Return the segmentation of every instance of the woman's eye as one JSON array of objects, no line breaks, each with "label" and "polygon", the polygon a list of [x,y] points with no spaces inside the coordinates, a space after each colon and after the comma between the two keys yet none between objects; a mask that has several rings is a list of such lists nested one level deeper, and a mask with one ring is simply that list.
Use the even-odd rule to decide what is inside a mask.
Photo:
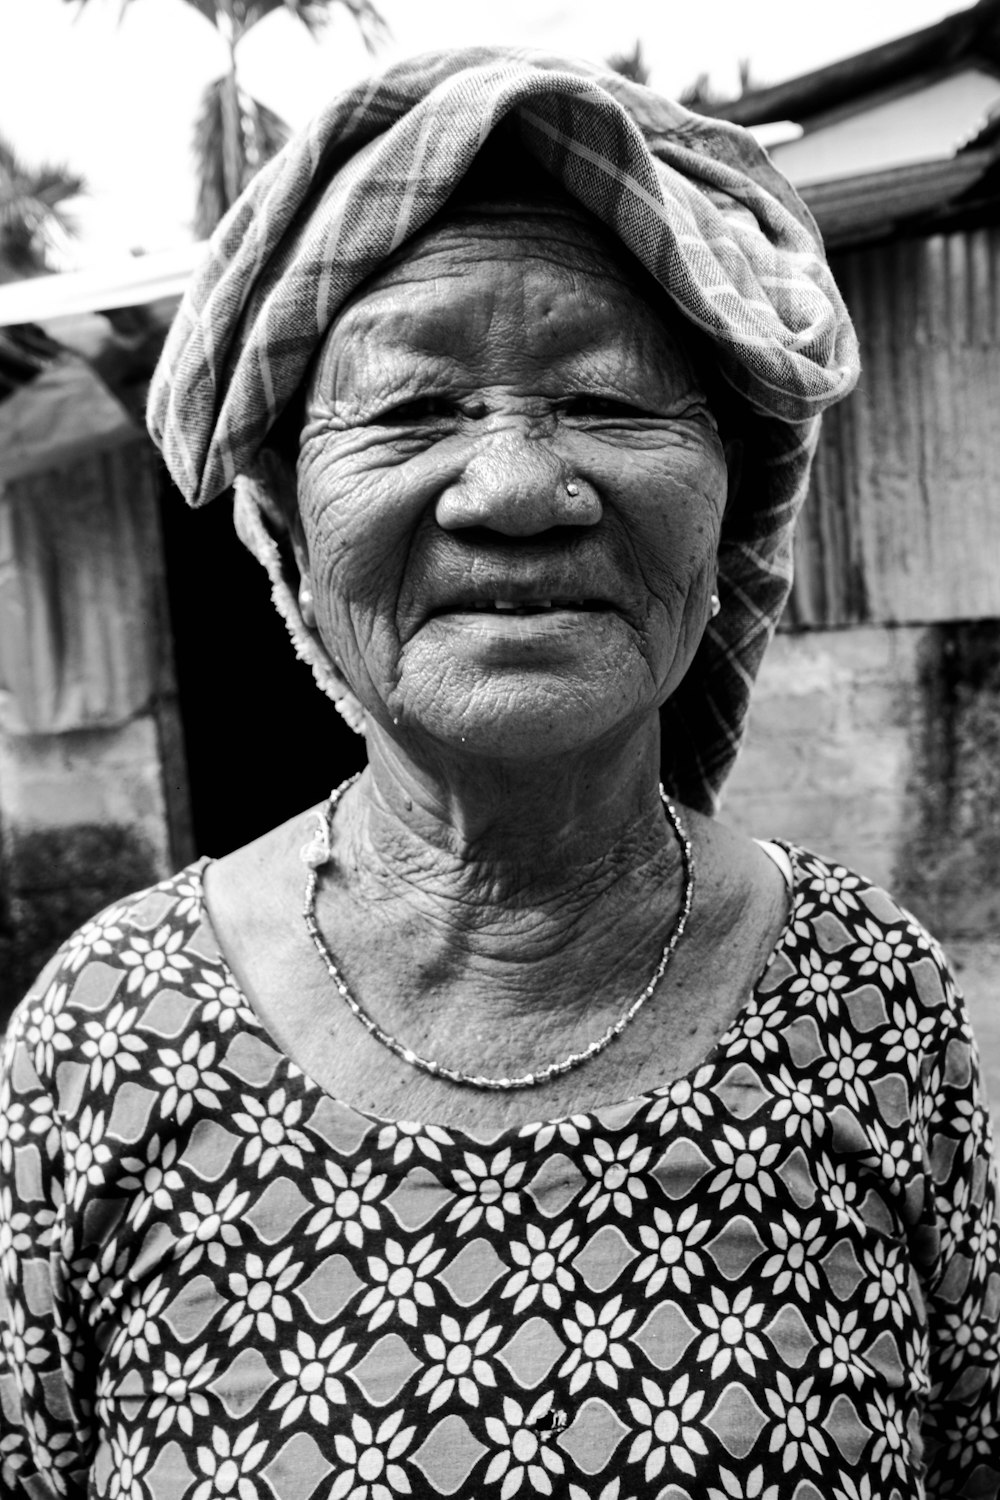
[{"label": "woman's eye", "polygon": [[609,397],[587,394],[574,397],[562,405],[562,411],[564,416],[630,420],[655,418],[656,414],[632,403]]},{"label": "woman's eye", "polygon": [[447,398],[436,396],[425,396],[404,402],[379,414],[376,420],[379,425],[412,425],[444,418],[451,418],[457,415],[457,409],[454,403]]}]

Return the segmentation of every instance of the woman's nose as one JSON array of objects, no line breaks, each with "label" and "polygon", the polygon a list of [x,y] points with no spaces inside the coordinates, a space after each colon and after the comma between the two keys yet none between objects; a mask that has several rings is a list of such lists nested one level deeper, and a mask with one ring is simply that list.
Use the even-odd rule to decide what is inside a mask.
[{"label": "woman's nose", "polygon": [[436,506],[436,520],[445,531],[469,527],[485,527],[510,536],[531,535],[559,526],[592,526],[601,519],[602,509],[598,494],[587,481],[574,473],[553,449],[549,438],[535,435],[520,425],[483,436],[460,478],[441,493]]}]

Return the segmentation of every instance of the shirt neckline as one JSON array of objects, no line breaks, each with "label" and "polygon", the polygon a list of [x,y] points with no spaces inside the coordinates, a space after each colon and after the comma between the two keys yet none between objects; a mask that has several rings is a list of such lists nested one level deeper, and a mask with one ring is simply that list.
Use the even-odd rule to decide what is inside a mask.
[{"label": "shirt neckline", "polygon": [[555,1132],[569,1121],[585,1130],[595,1124],[604,1130],[617,1114],[630,1123],[641,1110],[677,1091],[687,1096],[702,1070],[713,1068],[755,1012],[761,989],[772,968],[783,956],[791,938],[803,897],[798,849],[784,840],[771,840],[772,844],[787,854],[794,877],[789,889],[789,906],[783,928],[737,1012],[700,1061],[684,1073],[655,1088],[580,1113],[531,1119],[475,1134],[466,1127],[430,1120],[417,1121],[380,1115],[345,1101],[319,1083],[279,1045],[245,994],[227,960],[209,914],[204,891],[204,873],[214,858],[204,855],[185,871],[196,883],[200,923],[211,937],[216,961],[226,980],[238,996],[242,1015],[287,1070],[318,1095],[377,1129],[395,1128],[414,1134],[428,1133],[440,1139],[443,1132],[449,1141],[476,1149]]}]

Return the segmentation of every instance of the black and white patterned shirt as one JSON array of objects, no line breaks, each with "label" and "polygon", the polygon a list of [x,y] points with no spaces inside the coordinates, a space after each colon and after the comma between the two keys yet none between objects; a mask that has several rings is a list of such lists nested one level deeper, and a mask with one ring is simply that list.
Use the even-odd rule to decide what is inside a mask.
[{"label": "black and white patterned shirt", "polygon": [[106,911],[69,940],[17,1013],[8,1037],[0,1091],[0,1490],[4,1497],[105,1496],[118,1500],[345,1500],[552,1495],[574,1500],[884,1500],[1000,1493],[1000,1263],[989,1124],[968,1023],[936,944],[887,895],[845,870],[794,849],[794,910],[758,985],[702,1066],[671,1084],[612,1108],[476,1137],[455,1128],[378,1119],[337,1102],[285,1057],[254,1015],[221,956],[203,904],[200,864]]}]

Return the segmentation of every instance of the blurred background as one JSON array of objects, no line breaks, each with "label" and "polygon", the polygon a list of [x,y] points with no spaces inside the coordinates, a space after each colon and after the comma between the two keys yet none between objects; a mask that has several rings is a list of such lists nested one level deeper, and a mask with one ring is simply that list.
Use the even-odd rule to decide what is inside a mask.
[{"label": "blurred background", "polygon": [[97,908],[203,854],[220,855],[318,799],[360,761],[360,748],[293,658],[257,567],[236,542],[226,502],[190,514],[170,485],[141,423],[146,384],[199,245],[252,173],[336,91],[407,52],[496,40],[606,62],[700,110],[747,124],[797,185],[817,218],[861,339],[864,374],[857,394],[827,420],[798,547],[794,598],[759,681],[748,742],[731,783],[723,815],[755,835],[798,839],[890,885],[950,947],[966,981],[1000,1101],[1000,157],[1000,0],[957,8],[927,0],[843,0],[835,6],[720,0],[675,7],[659,1],[476,4],[455,0],[5,0],[0,18],[0,1021],[60,940]]}]

